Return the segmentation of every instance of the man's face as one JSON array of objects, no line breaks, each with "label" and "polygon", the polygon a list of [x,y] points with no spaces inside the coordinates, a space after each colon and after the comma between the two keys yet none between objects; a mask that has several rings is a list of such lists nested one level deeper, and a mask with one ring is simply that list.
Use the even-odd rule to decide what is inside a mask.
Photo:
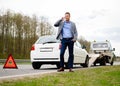
[{"label": "man's face", "polygon": [[70,15],[69,14],[65,14],[65,18],[67,22],[68,21],[70,20]]}]

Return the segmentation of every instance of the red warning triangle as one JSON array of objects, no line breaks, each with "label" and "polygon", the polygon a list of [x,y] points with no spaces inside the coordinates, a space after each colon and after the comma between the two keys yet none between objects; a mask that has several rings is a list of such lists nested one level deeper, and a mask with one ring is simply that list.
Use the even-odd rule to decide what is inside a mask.
[{"label": "red warning triangle", "polygon": [[18,68],[14,60],[14,59],[11,54],[10,54],[7,59],[5,63],[3,68],[16,68],[17,69]]}]

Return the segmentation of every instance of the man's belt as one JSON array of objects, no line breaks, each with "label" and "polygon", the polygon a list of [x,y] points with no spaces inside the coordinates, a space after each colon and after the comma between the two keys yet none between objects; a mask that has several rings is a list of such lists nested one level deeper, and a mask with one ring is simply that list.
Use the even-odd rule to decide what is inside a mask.
[{"label": "man's belt", "polygon": [[70,38],[64,38],[62,39],[69,40],[73,39],[73,37],[72,37]]}]

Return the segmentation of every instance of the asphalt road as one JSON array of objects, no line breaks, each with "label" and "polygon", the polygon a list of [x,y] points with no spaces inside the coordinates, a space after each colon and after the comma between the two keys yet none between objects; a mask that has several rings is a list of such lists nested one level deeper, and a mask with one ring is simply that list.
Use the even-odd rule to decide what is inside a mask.
[{"label": "asphalt road", "polygon": [[[42,69],[36,70],[33,69],[31,64],[22,64],[20,65],[21,64],[17,65],[18,67],[18,69],[3,69],[3,65],[0,65],[0,80],[8,79],[13,78],[26,76],[37,75],[48,73],[52,73],[57,72],[57,70],[56,65],[44,65],[40,68]],[[74,69],[72,70],[84,69],[79,65],[74,65]],[[114,65],[120,65],[120,62],[115,62]],[[89,67],[92,68],[96,68],[94,67]],[[95,66],[98,67],[100,66]],[[67,71],[69,70],[64,70]]]}]

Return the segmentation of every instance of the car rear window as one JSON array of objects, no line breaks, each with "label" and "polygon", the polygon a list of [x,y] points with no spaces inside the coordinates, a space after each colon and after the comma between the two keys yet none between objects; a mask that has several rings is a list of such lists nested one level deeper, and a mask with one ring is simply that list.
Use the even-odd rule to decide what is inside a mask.
[{"label": "car rear window", "polygon": [[60,43],[60,41],[55,38],[57,37],[53,36],[44,36],[40,37],[37,41],[36,44],[40,44],[49,43]]}]

